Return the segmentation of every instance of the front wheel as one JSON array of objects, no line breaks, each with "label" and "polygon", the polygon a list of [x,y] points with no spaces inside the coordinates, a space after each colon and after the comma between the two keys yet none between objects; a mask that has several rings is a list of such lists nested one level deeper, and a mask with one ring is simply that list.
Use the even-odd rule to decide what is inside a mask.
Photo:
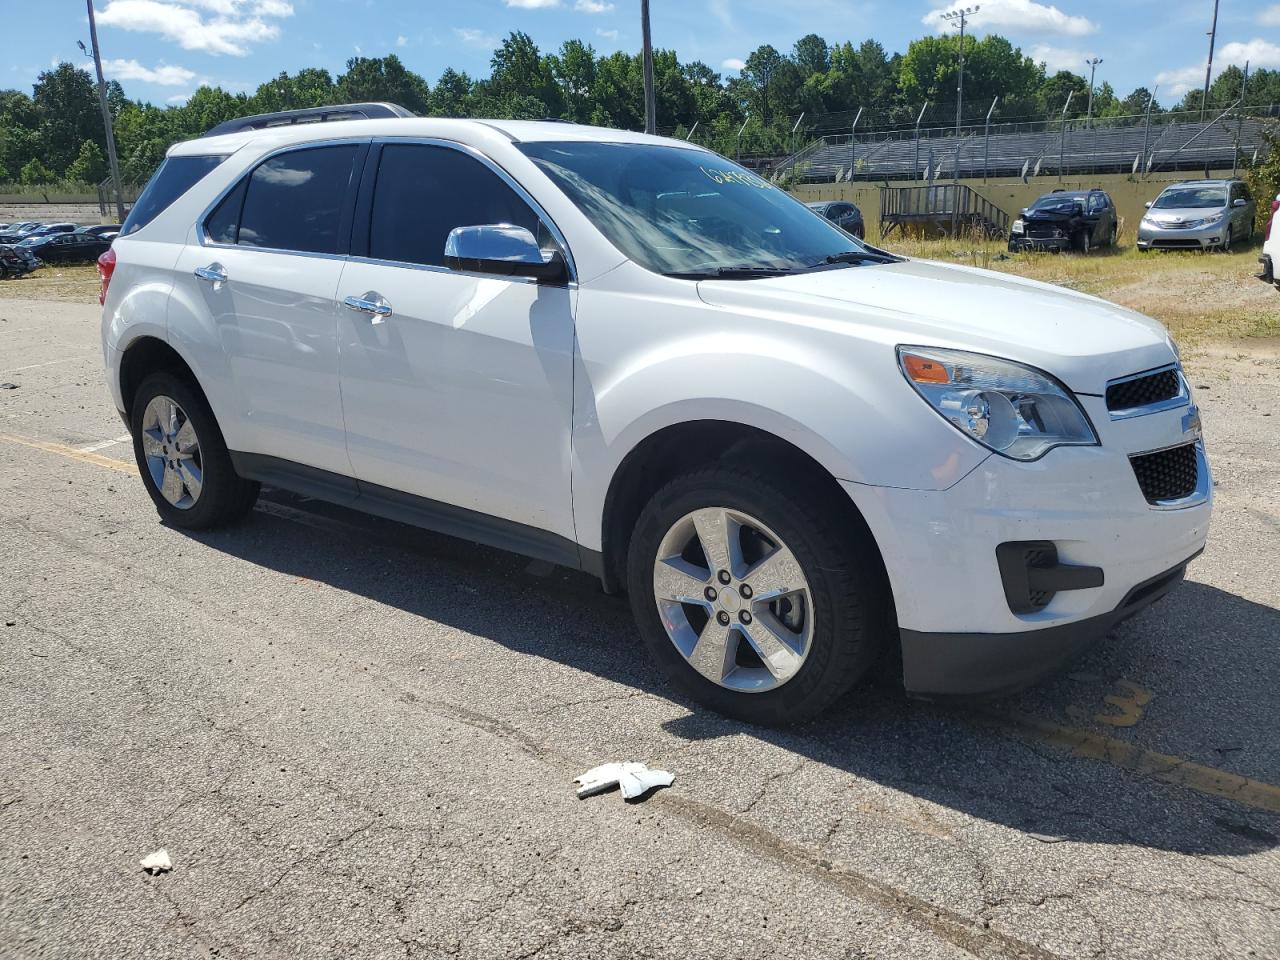
[{"label": "front wheel", "polygon": [[1082,254],[1088,254],[1091,249],[1091,238],[1089,230],[1083,230],[1077,236],[1075,243],[1077,251]]},{"label": "front wheel", "polygon": [[820,491],[798,489],[774,475],[748,467],[717,467],[692,472],[670,482],[644,507],[633,534],[628,561],[628,583],[632,606],[644,643],[669,682],[696,700],[727,716],[765,726],[803,721],[828,708],[866,673],[890,628],[888,588],[870,535],[838,517],[839,502]]},{"label": "front wheel", "polygon": [[188,380],[165,370],[145,378],[131,404],[131,420],[135,457],[146,488],[163,520],[175,526],[188,529],[205,529],[230,523],[247,514],[256,500],[260,485],[237,476],[216,419],[203,395]]},{"label": "front wheel", "polygon": [[1230,252],[1234,242],[1233,228],[1229,225],[1227,228],[1221,248],[1222,252]]}]

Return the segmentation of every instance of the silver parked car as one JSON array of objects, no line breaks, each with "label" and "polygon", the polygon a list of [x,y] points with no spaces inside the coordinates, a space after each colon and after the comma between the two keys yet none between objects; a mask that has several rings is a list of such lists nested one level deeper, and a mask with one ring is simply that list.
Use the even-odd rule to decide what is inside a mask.
[{"label": "silver parked car", "polygon": [[1151,203],[1139,226],[1137,244],[1139,251],[1155,249],[1229,249],[1234,242],[1252,239],[1255,213],[1255,205],[1243,180],[1193,180],[1170,185]]}]

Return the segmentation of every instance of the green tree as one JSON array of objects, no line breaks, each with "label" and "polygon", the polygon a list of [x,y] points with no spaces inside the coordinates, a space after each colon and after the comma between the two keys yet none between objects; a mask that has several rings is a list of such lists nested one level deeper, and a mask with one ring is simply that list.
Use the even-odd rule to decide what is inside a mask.
[{"label": "green tree", "polygon": [[593,109],[591,91],[596,79],[596,67],[597,59],[593,48],[579,40],[567,40],[561,47],[558,53],[547,58],[547,64],[558,87],[563,108],[562,117],[573,122],[585,123],[590,121]]},{"label": "green tree", "polygon": [[470,102],[472,97],[473,83],[465,72],[460,73],[448,67],[441,75],[431,94],[430,105],[430,115],[448,117],[463,117],[470,116]]},{"label": "green tree", "polygon": [[33,158],[22,167],[20,174],[20,182],[26,185],[41,185],[55,182],[55,174],[37,158]]},{"label": "green tree", "polygon": [[33,103],[39,118],[38,136],[42,159],[47,166],[57,172],[63,171],[76,157],[83,141],[92,139],[105,149],[105,138],[96,89],[88,74],[69,63],[63,62],[39,75],[33,91]]},{"label": "green tree", "polygon": [[537,46],[528,34],[518,31],[510,34],[492,55],[490,84],[494,98],[500,102],[514,105],[514,98],[519,98],[524,110],[535,109],[528,101],[535,100],[542,104],[541,116],[561,116],[564,104],[549,59],[542,57]]},{"label": "green tree", "polygon": [[346,72],[338,78],[335,90],[339,102],[352,103],[385,101],[398,104],[418,114],[426,114],[430,108],[430,93],[428,84],[421,76],[408,70],[395,54],[380,58],[353,57],[347,61]]},{"label": "green tree", "polygon": [[814,74],[825,74],[831,67],[830,51],[826,40],[816,34],[809,34],[797,40],[793,48],[792,59],[801,72],[802,76],[807,77]]},{"label": "green tree", "polygon": [[1062,70],[1045,80],[1038,93],[1038,112],[1050,119],[1058,119],[1070,97],[1070,105],[1067,115],[1069,119],[1083,116],[1087,107],[1088,83],[1083,77],[1070,71]]},{"label": "green tree", "polygon": [[102,181],[107,173],[107,164],[101,148],[93,140],[87,140],[83,143],[77,158],[66,168],[65,179],[79,183],[96,184]]},{"label": "green tree", "polygon": [[[1280,125],[1272,125],[1264,134],[1264,149],[1261,153],[1261,160],[1246,170],[1245,177],[1256,203],[1255,227],[1258,232],[1264,230],[1271,215],[1271,202],[1280,197]],[[1280,229],[1279,225],[1272,227],[1273,231]]]},{"label": "green tree", "polygon": [[[1139,86],[1120,102],[1121,115],[1130,116],[1145,115],[1152,94],[1145,86]],[[1153,101],[1151,105],[1151,111],[1153,115],[1164,112],[1158,101]]]}]

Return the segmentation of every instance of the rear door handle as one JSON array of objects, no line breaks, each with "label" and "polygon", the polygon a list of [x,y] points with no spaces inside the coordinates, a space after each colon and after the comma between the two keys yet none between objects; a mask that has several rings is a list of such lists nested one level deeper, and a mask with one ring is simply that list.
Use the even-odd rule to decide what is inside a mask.
[{"label": "rear door handle", "polygon": [[392,306],[377,291],[369,291],[359,297],[349,296],[344,299],[344,305],[350,309],[371,315],[373,324],[381,323],[393,314]]},{"label": "rear door handle", "polygon": [[198,267],[193,271],[196,278],[216,284],[226,282],[228,278],[226,273],[221,264],[215,262],[203,267]]}]

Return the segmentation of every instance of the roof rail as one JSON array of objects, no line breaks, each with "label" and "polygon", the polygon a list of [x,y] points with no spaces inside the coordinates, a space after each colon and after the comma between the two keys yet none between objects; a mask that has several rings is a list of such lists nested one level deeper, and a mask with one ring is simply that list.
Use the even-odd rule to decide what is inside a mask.
[{"label": "roof rail", "polygon": [[368,102],[351,104],[333,105],[275,112],[232,119],[217,125],[205,133],[204,137],[282,126],[340,120],[365,119],[410,118],[416,116],[412,112],[396,104],[383,102]]}]

